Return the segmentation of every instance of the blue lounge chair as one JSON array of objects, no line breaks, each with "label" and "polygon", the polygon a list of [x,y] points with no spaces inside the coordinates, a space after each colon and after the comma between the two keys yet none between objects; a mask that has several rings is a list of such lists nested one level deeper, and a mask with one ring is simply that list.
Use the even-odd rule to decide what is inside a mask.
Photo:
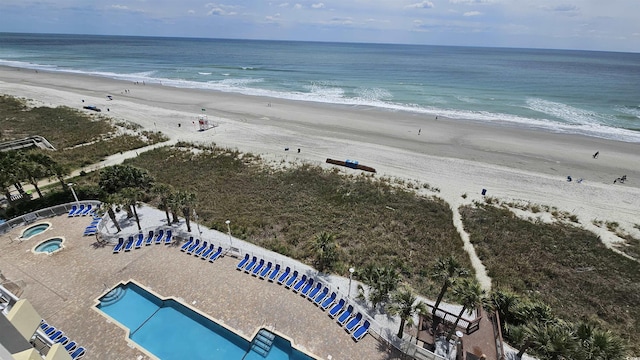
[{"label": "blue lounge chair", "polygon": [[154,234],[153,230],[150,230],[145,240],[145,246],[147,246],[152,244],[154,238]]},{"label": "blue lounge chair", "polygon": [[89,229],[84,231],[83,236],[88,236],[95,235],[97,231],[97,229]]},{"label": "blue lounge chair", "polygon": [[285,270],[278,278],[277,283],[280,285],[284,284],[283,283],[289,275],[291,270],[290,267],[287,266],[285,269]]},{"label": "blue lounge chair", "polygon": [[363,324],[355,330],[355,331],[352,335],[352,337],[356,342],[362,339],[368,332],[368,330],[370,326],[369,320],[365,320]]},{"label": "blue lounge chair", "polygon": [[257,257],[255,256],[253,256],[251,261],[249,263],[244,269],[245,272],[248,273],[249,273],[254,266],[257,262]]},{"label": "blue lounge chair", "polygon": [[221,256],[223,250],[221,246],[219,246],[217,251],[210,256],[209,258],[209,262],[213,262],[218,258]]},{"label": "blue lounge chair", "polygon": [[72,360],[78,360],[82,358],[85,355],[86,351],[83,347],[80,347],[76,349],[71,355]]},{"label": "blue lounge chair", "polygon": [[52,335],[55,331],[56,333],[56,328],[52,326],[51,326],[44,331],[45,335],[49,336]]},{"label": "blue lounge chair", "polygon": [[55,342],[55,341],[59,339],[64,335],[62,331],[58,330],[57,331],[49,335],[48,334],[49,339],[50,339]]},{"label": "blue lounge chair", "polygon": [[294,270],[293,274],[289,277],[285,284],[286,289],[287,288],[291,288],[291,287],[294,283],[296,280],[298,276],[298,271]]},{"label": "blue lounge chair", "polygon": [[134,239],[133,236],[130,236],[126,242],[125,245],[124,250],[125,252],[130,251],[134,243]]},{"label": "blue lounge chair", "polygon": [[65,346],[69,343],[70,339],[66,336],[62,336],[62,337],[54,342],[59,343],[60,343],[64,346]]},{"label": "blue lounge chair", "polygon": [[215,246],[212,242],[207,249],[202,253],[201,258],[201,259],[206,260],[210,254],[214,251],[215,247]]},{"label": "blue lounge chair", "polygon": [[315,287],[310,291],[309,292],[307,296],[308,300],[313,301],[314,297],[319,293],[322,288],[322,283],[318,282],[317,282]]},{"label": "blue lounge chair", "polygon": [[246,265],[249,260],[249,254],[245,254],[245,257],[239,262],[237,266],[237,270],[242,270],[242,268]]},{"label": "blue lounge chair", "polygon": [[77,345],[73,340],[66,345],[65,346],[65,350],[66,350],[71,353],[72,352],[76,349]]},{"label": "blue lounge chair", "polygon": [[193,255],[196,256],[200,256],[208,246],[209,245],[207,241],[203,241],[203,243],[198,249],[194,251]]},{"label": "blue lounge chair", "polygon": [[329,289],[325,286],[322,292],[321,292],[315,297],[313,302],[314,302],[315,305],[319,306],[326,297],[327,297]]},{"label": "blue lounge chair", "polygon": [[161,244],[163,236],[164,236],[164,230],[160,229],[157,234],[155,240],[155,244]]},{"label": "blue lounge chair", "polygon": [[194,240],[194,238],[192,237],[190,237],[189,240],[182,245],[180,250],[183,252],[184,252],[193,244]]},{"label": "blue lounge chair", "polygon": [[301,278],[293,287],[293,291],[297,293],[303,286],[307,281],[307,279],[306,275],[303,274]]},{"label": "blue lounge chair", "polygon": [[280,264],[276,264],[274,269],[271,272],[268,278],[269,283],[270,282],[274,282],[274,280],[278,275],[280,271]]},{"label": "blue lounge chair", "polygon": [[48,330],[47,329],[51,326],[46,323],[47,322],[42,321],[40,327],[42,331]]},{"label": "blue lounge chair", "polygon": [[257,276],[262,268],[264,267],[265,263],[264,259],[260,259],[259,263],[257,264],[253,270],[251,275],[253,276]]},{"label": "blue lounge chair", "polygon": [[338,303],[336,304],[329,310],[328,315],[332,318],[333,318],[343,309],[345,305],[345,301],[344,299],[340,299]]},{"label": "blue lounge chair", "polygon": [[67,336],[62,336],[62,337],[54,342],[59,343],[60,343],[64,346],[68,344],[70,340]]},{"label": "blue lounge chair", "polygon": [[164,244],[170,244],[172,240],[172,232],[171,230],[167,230],[166,235],[164,240]]},{"label": "blue lounge chair", "polygon": [[124,245],[124,240],[123,238],[119,238],[118,243],[114,246],[113,253],[119,253]]},{"label": "blue lounge chair", "polygon": [[89,213],[92,209],[92,205],[90,204],[88,204],[83,211],[78,214],[81,216],[85,216],[89,214]]},{"label": "blue lounge chair", "polygon": [[85,207],[85,205],[84,204],[80,204],[79,207],[73,214],[74,218],[76,216],[78,216],[84,211]]},{"label": "blue lounge chair", "polygon": [[259,273],[259,278],[264,279],[269,273],[269,271],[271,271],[273,265],[272,262],[268,262],[264,269]]},{"label": "blue lounge chair", "polygon": [[300,293],[301,296],[306,296],[312,288],[314,283],[314,279],[313,278],[309,278],[306,284],[302,289]]},{"label": "blue lounge chair", "polygon": [[200,239],[196,239],[194,243],[188,248],[186,252],[189,254],[190,254],[197,249],[200,245]]},{"label": "blue lounge chair", "polygon": [[72,207],[70,211],[69,209],[68,217],[72,217],[77,210],[77,206],[76,205],[72,205]]},{"label": "blue lounge chair", "polygon": [[354,317],[349,321],[347,322],[345,326],[345,330],[349,333],[351,333],[356,327],[360,322],[362,318],[363,317],[361,313],[357,313],[355,317]]},{"label": "blue lounge chair", "polygon": [[345,311],[341,313],[337,320],[338,323],[342,325],[344,325],[347,321],[352,315],[353,311],[353,306],[351,305],[349,305]]},{"label": "blue lounge chair", "polygon": [[141,248],[142,245],[144,240],[144,235],[141,233],[139,233],[137,239],[135,243],[135,249],[137,249]]}]

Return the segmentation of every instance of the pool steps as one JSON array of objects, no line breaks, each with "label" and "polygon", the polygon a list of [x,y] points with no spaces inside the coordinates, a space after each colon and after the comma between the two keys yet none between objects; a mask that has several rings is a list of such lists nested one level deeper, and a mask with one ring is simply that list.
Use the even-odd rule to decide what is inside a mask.
[{"label": "pool steps", "polygon": [[266,357],[272,347],[276,335],[264,329],[261,329],[255,337],[252,342],[251,346],[251,350],[259,354],[263,357]]},{"label": "pool steps", "polygon": [[113,304],[120,300],[124,295],[125,291],[121,286],[115,288],[108,293],[100,300],[101,302],[101,306],[105,306]]}]

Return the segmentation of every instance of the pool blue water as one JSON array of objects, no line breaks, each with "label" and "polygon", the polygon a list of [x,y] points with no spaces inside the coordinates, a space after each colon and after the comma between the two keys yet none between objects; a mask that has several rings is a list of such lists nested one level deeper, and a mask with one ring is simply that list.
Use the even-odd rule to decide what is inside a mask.
[{"label": "pool blue water", "polygon": [[33,236],[37,235],[45,231],[51,225],[47,224],[38,224],[27,229],[23,232],[21,238],[29,238]]},{"label": "pool blue water", "polygon": [[274,344],[266,358],[257,353],[250,350],[250,342],[174,300],[162,300],[133,283],[128,283],[120,286],[124,290],[117,301],[108,300],[108,294],[97,307],[102,311],[126,327],[130,329],[130,338],[145,349],[161,359],[186,359],[289,360],[308,360],[313,359],[290,346],[290,342],[280,337],[276,336]]},{"label": "pool blue water", "polygon": [[58,238],[53,238],[42,243],[37,246],[36,245],[35,251],[38,252],[43,252],[50,253],[61,248],[62,239]]}]

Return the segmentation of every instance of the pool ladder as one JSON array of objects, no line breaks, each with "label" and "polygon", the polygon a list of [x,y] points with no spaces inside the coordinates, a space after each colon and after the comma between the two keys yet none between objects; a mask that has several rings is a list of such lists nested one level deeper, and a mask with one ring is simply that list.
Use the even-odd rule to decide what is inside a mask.
[{"label": "pool ladder", "polygon": [[251,344],[251,350],[259,354],[263,357],[266,357],[270,350],[273,344],[275,338],[275,334],[274,334],[269,331],[265,329],[261,329],[258,333],[253,340]]}]

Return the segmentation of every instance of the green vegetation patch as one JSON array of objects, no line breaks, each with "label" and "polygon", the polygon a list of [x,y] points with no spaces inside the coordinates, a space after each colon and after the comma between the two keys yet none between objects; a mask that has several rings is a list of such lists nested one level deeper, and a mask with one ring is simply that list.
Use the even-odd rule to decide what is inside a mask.
[{"label": "green vegetation patch", "polygon": [[460,209],[465,226],[470,235],[476,251],[494,280],[494,285],[509,288],[523,295],[541,300],[550,305],[557,315],[568,320],[591,319],[606,323],[606,327],[613,330],[630,341],[635,350],[640,349],[640,338],[636,336],[640,330],[640,264],[607,249],[593,233],[565,224],[535,224],[518,218],[508,210],[478,203],[477,207],[465,206]]},{"label": "green vegetation patch", "polygon": [[44,136],[57,150],[97,140],[103,135],[114,131],[115,129],[108,120],[98,116],[90,116],[72,108],[64,107],[51,108],[47,107],[28,108],[24,100],[8,96],[0,95],[0,140],[4,141],[18,139],[30,136],[39,135]]},{"label": "green vegetation patch", "polygon": [[[463,244],[452,223],[451,209],[441,199],[419,197],[414,193],[364,174],[344,176],[335,171],[307,165],[280,170],[263,167],[256,156],[218,148],[166,147],[141,154],[127,163],[146,169],[159,182],[170,184],[177,189],[193,191],[197,196],[198,202],[196,209],[201,223],[218,230],[226,232],[225,220],[230,219],[233,234],[248,241],[308,263],[313,263],[313,238],[324,231],[334,235],[340,250],[340,264],[334,267],[340,274],[352,266],[361,269],[367,266],[393,265],[420,293],[435,295],[430,289],[428,276],[437,258],[461,253]],[[465,256],[464,266],[472,268]]]}]

